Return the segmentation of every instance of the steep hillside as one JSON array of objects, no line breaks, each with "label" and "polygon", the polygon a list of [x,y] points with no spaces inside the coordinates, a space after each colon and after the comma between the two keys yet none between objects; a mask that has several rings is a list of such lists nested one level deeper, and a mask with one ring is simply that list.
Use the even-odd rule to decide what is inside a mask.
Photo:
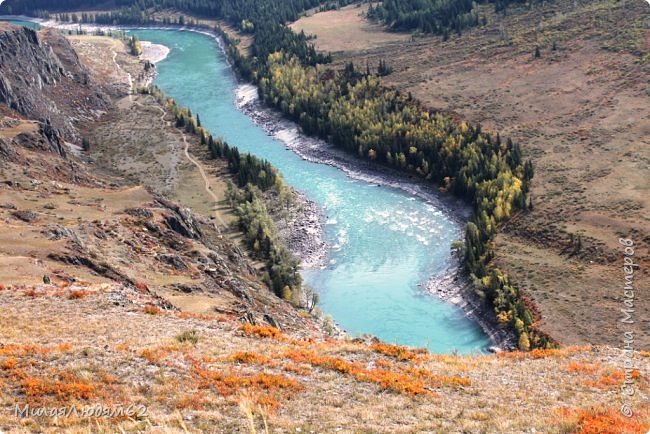
[{"label": "steep hillside", "polygon": [[[294,308],[276,298],[260,280],[254,262],[210,219],[137,184],[129,184],[95,165],[75,142],[92,135],[93,128],[105,122],[106,113],[117,110],[111,98],[125,98],[130,91],[129,86],[115,87],[115,81],[107,81],[106,90],[96,69],[87,69],[67,40],[55,32],[37,32],[3,25],[2,41],[3,79],[5,89],[0,127],[0,214],[3,224],[0,228],[0,281],[4,284],[32,284],[46,280],[58,284],[75,282],[98,283],[118,282],[160,296],[159,305],[172,309],[181,307],[194,312],[224,312],[254,322],[264,322],[284,327],[302,329],[311,325]],[[104,71],[108,76],[130,80],[108,53],[108,62],[115,72]],[[136,60],[131,66],[135,69],[145,64]],[[41,85],[27,85],[40,80]]]},{"label": "steep hillside", "polygon": [[[438,356],[378,343],[319,339],[308,333],[284,333],[271,327],[243,325],[229,314],[192,314],[161,309],[157,299],[126,284],[57,283],[48,285],[5,285],[0,292],[3,314],[0,320],[4,343],[0,350],[0,429],[6,432],[212,432],[217,433],[272,432],[493,433],[645,433],[650,426],[647,404],[648,352],[636,356],[641,369],[630,372],[635,394],[627,400],[635,415],[631,419],[620,414],[624,356],[620,351],[606,348],[572,348],[488,356]],[[64,406],[122,408],[130,413],[97,418],[78,415],[54,418],[45,415],[15,416],[16,403],[19,409]]]}]

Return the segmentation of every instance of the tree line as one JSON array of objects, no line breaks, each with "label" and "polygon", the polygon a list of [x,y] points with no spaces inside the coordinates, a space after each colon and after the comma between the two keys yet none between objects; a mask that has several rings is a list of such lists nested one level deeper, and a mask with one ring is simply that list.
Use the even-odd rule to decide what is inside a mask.
[{"label": "tree line", "polygon": [[369,5],[367,13],[368,18],[380,21],[397,30],[413,30],[425,33],[439,34],[448,37],[450,33],[460,33],[465,29],[486,23],[485,17],[480,17],[476,7],[478,3],[493,3],[497,12],[505,10],[512,3],[524,3],[526,0],[485,0],[481,1],[467,0],[384,0],[378,6]]}]

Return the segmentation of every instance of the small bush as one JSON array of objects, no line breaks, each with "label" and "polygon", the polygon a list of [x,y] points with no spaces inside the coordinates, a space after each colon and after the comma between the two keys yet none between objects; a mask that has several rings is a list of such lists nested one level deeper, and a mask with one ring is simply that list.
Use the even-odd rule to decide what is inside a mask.
[{"label": "small bush", "polygon": [[189,342],[193,345],[197,344],[199,340],[199,336],[197,331],[195,330],[188,330],[181,333],[176,336],[176,340],[181,343]]},{"label": "small bush", "polygon": [[251,336],[254,335],[265,338],[281,338],[285,335],[278,329],[274,327],[268,326],[259,326],[246,323],[239,328],[239,330],[243,331],[245,335]]},{"label": "small bush", "polygon": [[143,312],[152,315],[158,315],[162,313],[161,309],[155,306],[149,305],[148,305],[143,308]]},{"label": "small bush", "polygon": [[68,295],[68,299],[72,300],[76,300],[85,298],[88,293],[86,291],[82,290],[74,290]]},{"label": "small bush", "polygon": [[12,357],[7,359],[0,363],[0,367],[4,370],[9,370],[13,369],[17,366],[18,362],[15,358]]},{"label": "small bush", "polygon": [[259,364],[261,365],[270,363],[270,359],[263,355],[251,352],[238,352],[231,355],[230,359],[235,362],[245,364]]},{"label": "small bush", "polygon": [[421,354],[406,347],[397,345],[393,345],[380,342],[375,344],[371,345],[371,349],[378,353],[393,357],[401,361],[416,361],[421,358]]}]

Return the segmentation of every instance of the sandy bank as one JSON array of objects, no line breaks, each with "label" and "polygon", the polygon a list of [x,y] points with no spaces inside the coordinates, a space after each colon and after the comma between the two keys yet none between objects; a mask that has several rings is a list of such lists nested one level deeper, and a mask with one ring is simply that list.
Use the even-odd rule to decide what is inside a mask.
[{"label": "sandy bank", "polygon": [[155,44],[149,41],[141,41],[142,51],[141,58],[150,62],[156,64],[166,59],[170,52],[170,48],[164,45],[159,44]]}]

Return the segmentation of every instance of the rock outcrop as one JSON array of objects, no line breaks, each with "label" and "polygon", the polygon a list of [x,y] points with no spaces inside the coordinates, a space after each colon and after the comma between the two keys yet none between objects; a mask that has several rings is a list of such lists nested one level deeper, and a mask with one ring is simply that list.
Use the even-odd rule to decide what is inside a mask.
[{"label": "rock outcrop", "polygon": [[88,120],[107,108],[110,102],[102,90],[92,84],[88,72],[67,39],[57,31],[51,30],[35,31],[29,28],[0,24],[0,103],[28,118],[34,119],[46,124],[47,133],[68,136],[73,140],[78,139],[78,124]]}]

